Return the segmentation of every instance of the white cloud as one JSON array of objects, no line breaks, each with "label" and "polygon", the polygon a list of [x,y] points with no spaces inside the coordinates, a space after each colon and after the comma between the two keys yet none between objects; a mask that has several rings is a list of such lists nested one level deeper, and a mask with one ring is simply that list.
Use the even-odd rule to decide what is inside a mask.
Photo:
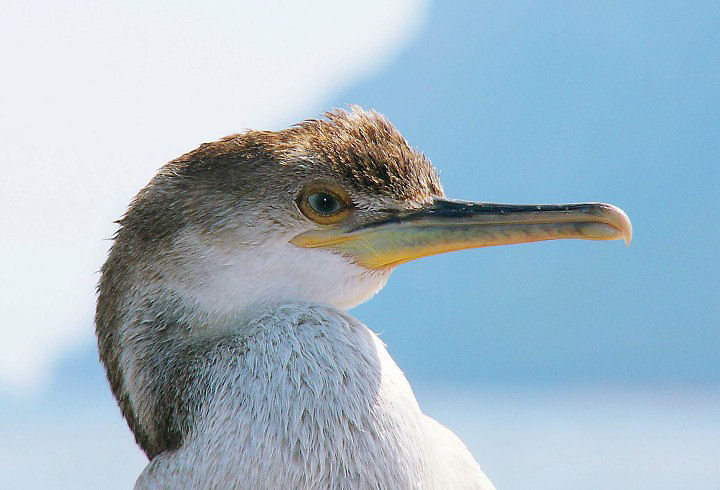
[{"label": "white cloud", "polygon": [[314,114],[324,99],[347,83],[380,68],[419,30],[425,9],[422,0],[347,2],[325,1],[311,2],[228,2],[224,4],[95,2],[12,2],[4,7],[0,22],[0,53],[4,74],[0,84],[0,217],[1,316],[3,340],[0,344],[0,389],[27,390],[41,386],[59,352],[90,335],[96,277],[115,227],[111,222],[121,216],[127,203],[165,161],[211,139],[247,128],[274,128]]}]

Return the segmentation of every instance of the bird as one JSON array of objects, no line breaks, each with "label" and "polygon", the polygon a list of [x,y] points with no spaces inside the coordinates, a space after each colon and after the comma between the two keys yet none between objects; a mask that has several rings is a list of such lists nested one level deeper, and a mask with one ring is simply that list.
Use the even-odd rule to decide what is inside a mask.
[{"label": "bird", "polygon": [[461,201],[447,198],[431,160],[410,145],[386,117],[375,111],[351,105],[278,131],[247,130],[201,146],[165,164],[131,202],[118,227],[99,280],[95,321],[99,355],[120,410],[149,462],[138,478],[134,488],[373,489],[490,489],[495,488],[461,440],[444,426],[422,413],[407,379],[375,332],[346,312],[381,290],[397,266],[416,258],[463,249],[564,238],[631,241],[632,228],[626,213],[610,204],[516,205]]}]

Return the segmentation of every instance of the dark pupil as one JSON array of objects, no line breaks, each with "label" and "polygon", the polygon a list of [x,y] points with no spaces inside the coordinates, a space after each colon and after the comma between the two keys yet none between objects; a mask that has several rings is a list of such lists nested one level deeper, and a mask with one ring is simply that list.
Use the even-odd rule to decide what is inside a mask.
[{"label": "dark pupil", "polygon": [[308,202],[313,209],[318,213],[324,215],[330,215],[339,211],[341,207],[339,200],[334,195],[320,192],[308,196]]}]

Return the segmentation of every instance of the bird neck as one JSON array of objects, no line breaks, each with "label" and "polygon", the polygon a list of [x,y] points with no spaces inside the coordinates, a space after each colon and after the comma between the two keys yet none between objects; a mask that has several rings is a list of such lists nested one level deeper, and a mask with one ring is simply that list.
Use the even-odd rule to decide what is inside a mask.
[{"label": "bird neck", "polygon": [[407,478],[419,478],[422,467],[420,412],[409,385],[377,336],[355,319],[331,307],[307,303],[267,304],[236,328],[197,337],[193,342],[177,349],[160,378],[172,384],[156,400],[173,399],[180,402],[160,409],[157,413],[168,412],[158,420],[172,421],[179,417],[180,442],[175,451],[161,454],[153,460],[141,479],[158,483],[171,480],[152,480],[185,473],[187,478],[201,481],[240,482],[249,487],[266,485],[269,480],[297,486],[350,487],[354,481],[369,482],[369,487],[396,488],[407,486]]},{"label": "bird neck", "polygon": [[[216,240],[185,228],[172,239],[172,244],[152,242],[148,245],[119,236],[103,269],[99,290],[96,323],[99,352],[114,394],[139,444],[151,459],[162,451],[179,448],[190,425],[189,418],[195,407],[187,401],[186,387],[194,382],[197,358],[214,358],[214,349],[221,349],[223,340],[242,334],[251,318],[261,314],[266,305],[292,304],[313,301],[345,309],[367,299],[385,284],[391,271],[372,273],[338,255],[323,256],[323,264],[318,251],[304,250],[281,240],[259,246],[239,240]],[[129,233],[124,227],[120,232]]]}]

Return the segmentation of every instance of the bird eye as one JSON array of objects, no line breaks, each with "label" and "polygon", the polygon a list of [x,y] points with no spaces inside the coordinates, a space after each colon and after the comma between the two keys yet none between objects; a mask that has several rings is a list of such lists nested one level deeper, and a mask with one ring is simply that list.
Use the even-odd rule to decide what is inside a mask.
[{"label": "bird eye", "polygon": [[331,182],[321,181],[316,181],[306,185],[301,191],[296,200],[297,205],[301,212],[308,218],[317,223],[326,225],[339,223],[345,219],[351,211],[352,205],[350,198],[344,190],[337,185]]},{"label": "bird eye", "polygon": [[343,204],[336,195],[325,192],[315,192],[315,193],[308,195],[306,199],[309,206],[317,213],[323,216],[329,216],[338,212],[344,208]]}]

